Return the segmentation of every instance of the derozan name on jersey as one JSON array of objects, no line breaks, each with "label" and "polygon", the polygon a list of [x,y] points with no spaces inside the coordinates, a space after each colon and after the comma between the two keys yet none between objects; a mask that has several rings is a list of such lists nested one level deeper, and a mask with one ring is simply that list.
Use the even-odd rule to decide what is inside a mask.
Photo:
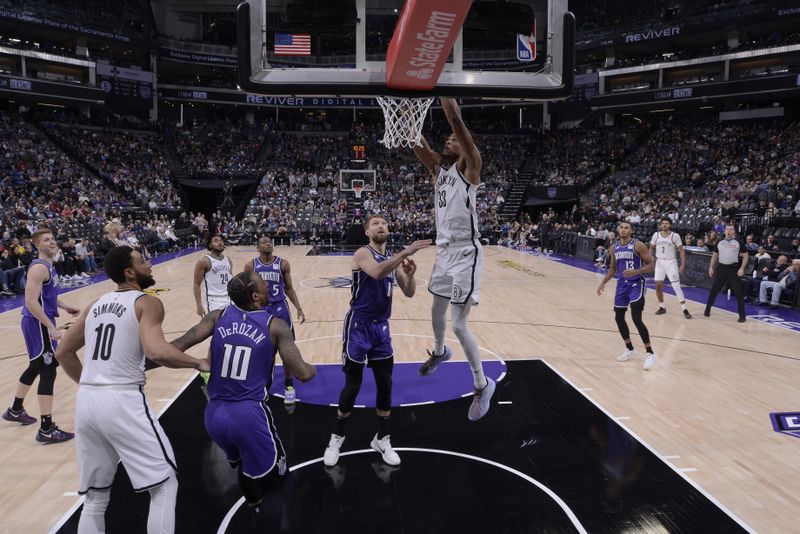
[{"label": "derozan name on jersey", "polygon": [[426,30],[421,33],[417,33],[415,37],[414,50],[419,53],[410,60],[410,64],[415,67],[422,68],[435,68],[443,51],[443,47],[451,33],[456,19],[457,14],[437,11],[432,11],[428,20]]}]

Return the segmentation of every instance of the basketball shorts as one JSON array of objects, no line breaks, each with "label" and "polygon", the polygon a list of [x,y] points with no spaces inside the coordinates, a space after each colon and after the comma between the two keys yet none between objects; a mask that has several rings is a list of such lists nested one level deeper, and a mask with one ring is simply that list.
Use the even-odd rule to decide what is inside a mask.
[{"label": "basketball shorts", "polygon": [[243,473],[250,478],[260,478],[270,473],[277,467],[279,476],[285,476],[288,472],[285,450],[278,436],[272,415],[265,402],[251,400],[226,402],[226,401],[212,400],[207,404],[204,417],[206,430],[215,443],[225,452],[228,461],[234,466],[241,463]]},{"label": "basketball shorts", "polygon": [[291,311],[286,300],[278,302],[269,304],[264,309],[271,315],[278,318],[283,319],[287,323],[294,334],[293,324],[291,316]]},{"label": "basketball shorts", "polygon": [[230,298],[226,296],[222,297],[213,296],[209,296],[207,299],[208,312],[224,308],[231,304]]},{"label": "basketball shorts", "polygon": [[643,279],[639,281],[628,281],[617,280],[614,307],[617,308],[626,308],[630,305],[637,302],[643,301],[645,292],[645,282]]},{"label": "basketball shorts", "polygon": [[483,262],[483,246],[476,240],[442,246],[437,246],[437,254],[428,287],[429,291],[435,295],[449,300],[453,304],[458,304],[462,305],[467,303],[478,304],[479,300]]},{"label": "basketball shorts", "polygon": [[[57,346],[57,341],[52,339],[46,326],[37,319],[23,316],[21,323],[21,327],[28,354],[30,360],[34,360],[42,356],[45,365],[50,365],[54,361],[54,353]],[[50,318],[55,324],[55,317]]]},{"label": "basketball shorts", "polygon": [[388,320],[372,320],[356,316],[350,310],[345,318],[343,329],[343,349],[342,360],[349,359],[357,363],[364,364],[370,361],[386,359],[394,357]]},{"label": "basketball shorts", "polygon": [[664,281],[665,277],[669,279],[670,282],[680,282],[680,276],[678,262],[674,260],[656,260],[655,271],[654,277],[656,282]]},{"label": "basketball shorts", "polygon": [[119,460],[125,468],[135,491],[139,492],[148,490],[166,481],[177,469],[174,454],[170,443],[146,399],[142,387],[137,385],[99,386],[81,385],[77,394],[75,423],[77,452],[79,468],[79,493],[84,494],[90,489],[107,489],[112,485]]}]

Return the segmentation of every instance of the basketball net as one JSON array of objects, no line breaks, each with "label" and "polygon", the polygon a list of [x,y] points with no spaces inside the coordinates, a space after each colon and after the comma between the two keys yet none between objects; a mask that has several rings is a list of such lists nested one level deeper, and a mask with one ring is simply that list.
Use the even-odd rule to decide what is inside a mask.
[{"label": "basketball net", "polygon": [[410,98],[386,97],[378,96],[377,100],[383,111],[385,122],[385,129],[384,138],[380,141],[387,149],[394,149],[402,146],[410,148],[420,145],[421,133],[426,114],[434,98]]},{"label": "basketball net", "polygon": [[363,186],[355,185],[354,184],[353,189],[356,199],[360,199],[362,194],[363,188]]}]

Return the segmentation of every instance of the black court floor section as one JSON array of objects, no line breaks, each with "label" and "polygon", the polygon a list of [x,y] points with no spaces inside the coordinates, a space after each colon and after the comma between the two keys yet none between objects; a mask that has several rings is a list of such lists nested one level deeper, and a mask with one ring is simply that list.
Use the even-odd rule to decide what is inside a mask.
[{"label": "black court floor section", "polygon": [[[740,525],[541,361],[508,361],[508,374],[499,384],[489,414],[476,423],[466,420],[470,398],[419,406],[392,409],[392,441],[403,461],[399,468],[386,465],[368,446],[377,428],[374,410],[358,409],[352,414],[343,451],[337,467],[325,468],[320,461],[335,420],[335,407],[299,404],[293,414],[287,413],[280,398],[270,400],[279,433],[288,451],[291,466],[307,465],[293,470],[285,492],[281,532],[303,534],[509,533],[618,532],[722,533],[745,532]],[[219,449],[211,443],[203,427],[203,411],[206,403],[198,378],[183,392],[160,420],[174,447],[178,463],[180,485],[176,514],[176,533],[249,533],[250,511],[236,505],[240,497],[235,475]],[[145,533],[149,494],[135,494],[121,466],[113,487],[107,518],[108,533]],[[76,533],[80,508],[58,532]]]}]

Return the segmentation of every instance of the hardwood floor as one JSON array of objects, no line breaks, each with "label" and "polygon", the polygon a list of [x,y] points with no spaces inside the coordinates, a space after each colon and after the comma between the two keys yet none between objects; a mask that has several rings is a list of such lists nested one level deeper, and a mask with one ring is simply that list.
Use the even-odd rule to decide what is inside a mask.
[{"label": "hardwood floor", "polygon": [[[769,412],[800,411],[800,334],[755,320],[739,325],[732,314],[721,311],[703,319],[698,303],[690,306],[696,318],[688,321],[678,314],[674,297],[668,297],[672,312],[656,318],[652,291],[644,315],[659,359],[654,371],[642,371],[640,358],[621,364],[614,359],[624,349],[613,319],[613,285],[600,298],[595,295],[599,275],[557,262],[496,247],[487,247],[480,305],[471,311],[470,324],[487,359],[497,356],[505,360],[541,358],[679,470],[752,528],[762,532],[796,532],[796,512],[800,504],[800,465],[797,460],[800,441],[772,431]],[[74,444],[42,446],[34,442],[36,424],[26,428],[4,422],[0,426],[0,488],[0,532],[47,532],[78,499]],[[303,356],[313,363],[339,362],[341,323],[349,303],[349,290],[337,286],[337,278],[349,276],[350,257],[306,256],[307,247],[276,247],[277,254],[291,261],[293,281],[309,321],[295,328]],[[432,340],[429,313],[431,297],[423,285],[432,268],[434,249],[417,254],[418,295],[408,300],[397,291],[391,324],[397,361],[421,361]],[[170,340],[197,322],[191,284],[193,267],[201,252],[154,266],[154,276],[167,312],[163,327]],[[19,375],[27,363],[17,310],[0,314],[0,404],[11,401]],[[148,373],[147,395],[155,411],[164,409],[194,372],[158,369]],[[60,372],[56,384],[54,418],[65,430],[72,430],[76,385]],[[109,281],[72,291],[61,298],[82,308],[114,285]],[[233,247],[228,250],[238,272],[255,253],[253,248]],[[25,403],[30,414],[39,417],[34,388]],[[192,350],[196,356],[206,352],[205,344]],[[454,344],[457,359],[463,358],[459,345]],[[635,347],[641,352],[641,341],[634,335]]]}]

